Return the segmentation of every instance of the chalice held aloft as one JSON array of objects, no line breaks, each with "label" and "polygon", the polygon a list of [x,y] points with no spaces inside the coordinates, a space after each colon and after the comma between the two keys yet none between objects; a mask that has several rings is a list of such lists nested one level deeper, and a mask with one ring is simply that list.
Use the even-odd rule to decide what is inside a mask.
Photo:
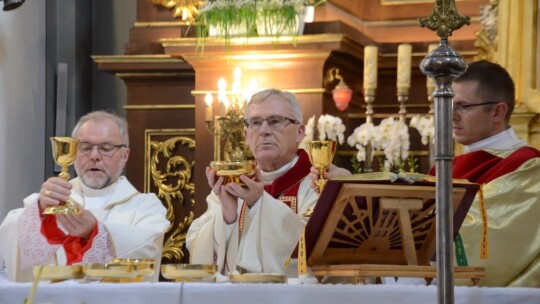
[{"label": "chalice held aloft", "polygon": [[320,178],[315,182],[320,192],[322,192],[327,180],[324,177],[324,173],[328,168],[332,162],[335,154],[336,146],[336,141],[327,140],[317,141],[311,141],[307,143],[308,153],[311,162],[314,168],[318,169],[320,173]]},{"label": "chalice held aloft", "polygon": [[[61,173],[58,176],[67,181],[70,177],[70,175],[67,168],[75,162],[78,147],[79,139],[68,137],[51,137],[52,151],[53,157],[55,161],[62,169]],[[45,215],[68,214],[79,214],[82,210],[68,200],[67,202],[61,202],[59,205],[46,208],[43,213]]]}]

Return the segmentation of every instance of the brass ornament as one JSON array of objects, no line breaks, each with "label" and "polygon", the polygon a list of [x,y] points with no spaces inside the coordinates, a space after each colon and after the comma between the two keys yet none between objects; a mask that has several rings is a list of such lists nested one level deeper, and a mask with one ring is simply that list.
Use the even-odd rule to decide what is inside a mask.
[{"label": "brass ornament", "polygon": [[455,5],[455,0],[436,0],[433,11],[428,18],[418,18],[421,27],[426,27],[433,31],[436,31],[438,36],[445,40],[452,35],[452,32],[460,28],[465,24],[470,25],[470,17],[461,15],[459,14]]},{"label": "brass ornament", "polygon": [[147,0],[153,4],[164,7],[168,9],[172,9],[174,18],[181,18],[181,20],[185,21],[189,24],[194,23],[196,18],[199,13],[199,9],[204,1],[198,0]]}]

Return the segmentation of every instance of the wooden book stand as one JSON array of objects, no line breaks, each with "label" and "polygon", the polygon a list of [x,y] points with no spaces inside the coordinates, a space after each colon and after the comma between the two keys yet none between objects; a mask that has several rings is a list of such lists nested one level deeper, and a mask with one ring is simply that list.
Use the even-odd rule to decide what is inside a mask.
[{"label": "wooden book stand", "polygon": [[[311,267],[312,272],[319,280],[325,276],[342,276],[355,277],[358,283],[365,283],[365,277],[418,277],[425,278],[428,284],[437,276],[435,267],[430,266],[430,261],[434,259],[436,247],[435,200],[435,182],[418,174],[409,176],[410,180],[391,182],[388,178],[392,173],[373,173],[353,176],[346,179],[328,181],[306,226],[305,234],[307,265]],[[471,205],[479,185],[462,181],[454,184],[453,191],[454,235],[456,235]],[[456,278],[471,278],[475,286],[484,276],[484,267],[455,267],[454,274]]]}]

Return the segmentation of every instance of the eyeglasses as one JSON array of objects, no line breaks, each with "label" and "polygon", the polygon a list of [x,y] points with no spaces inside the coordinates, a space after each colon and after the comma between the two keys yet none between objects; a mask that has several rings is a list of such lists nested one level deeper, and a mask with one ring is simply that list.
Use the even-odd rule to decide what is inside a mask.
[{"label": "eyeglasses", "polygon": [[482,102],[484,103],[469,104],[465,104],[461,103],[455,104],[452,105],[453,111],[463,112],[472,107],[479,106],[492,105],[500,103],[498,102]]},{"label": "eyeglasses", "polygon": [[268,126],[273,130],[277,131],[281,130],[290,124],[299,124],[299,122],[291,118],[281,116],[277,115],[273,115],[266,118],[256,117],[244,120],[244,124],[247,129],[254,131],[259,130],[262,125],[265,120]]},{"label": "eyeglasses", "polygon": [[81,154],[86,155],[87,155],[91,154],[95,146],[96,147],[98,151],[102,156],[106,157],[110,157],[115,153],[117,149],[127,147],[127,145],[123,144],[116,145],[111,143],[106,143],[94,144],[87,142],[80,142],[78,146],[78,150]]}]

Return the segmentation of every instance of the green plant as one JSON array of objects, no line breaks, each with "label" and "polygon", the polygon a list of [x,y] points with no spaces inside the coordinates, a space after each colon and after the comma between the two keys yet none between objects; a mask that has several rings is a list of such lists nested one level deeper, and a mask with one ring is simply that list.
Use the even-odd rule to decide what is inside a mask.
[{"label": "green plant", "polygon": [[303,0],[257,0],[257,28],[259,36],[270,36],[278,38],[283,35],[292,35],[294,36],[298,34],[299,19],[304,8],[304,4]]},{"label": "green plant", "polygon": [[225,39],[225,42],[228,46],[231,38],[236,37],[240,35],[247,38],[252,37],[256,35],[256,14],[257,16],[256,6],[257,0],[215,0],[211,1],[206,1],[203,5],[197,18],[197,30],[198,46],[204,46],[204,40],[208,35]]}]

